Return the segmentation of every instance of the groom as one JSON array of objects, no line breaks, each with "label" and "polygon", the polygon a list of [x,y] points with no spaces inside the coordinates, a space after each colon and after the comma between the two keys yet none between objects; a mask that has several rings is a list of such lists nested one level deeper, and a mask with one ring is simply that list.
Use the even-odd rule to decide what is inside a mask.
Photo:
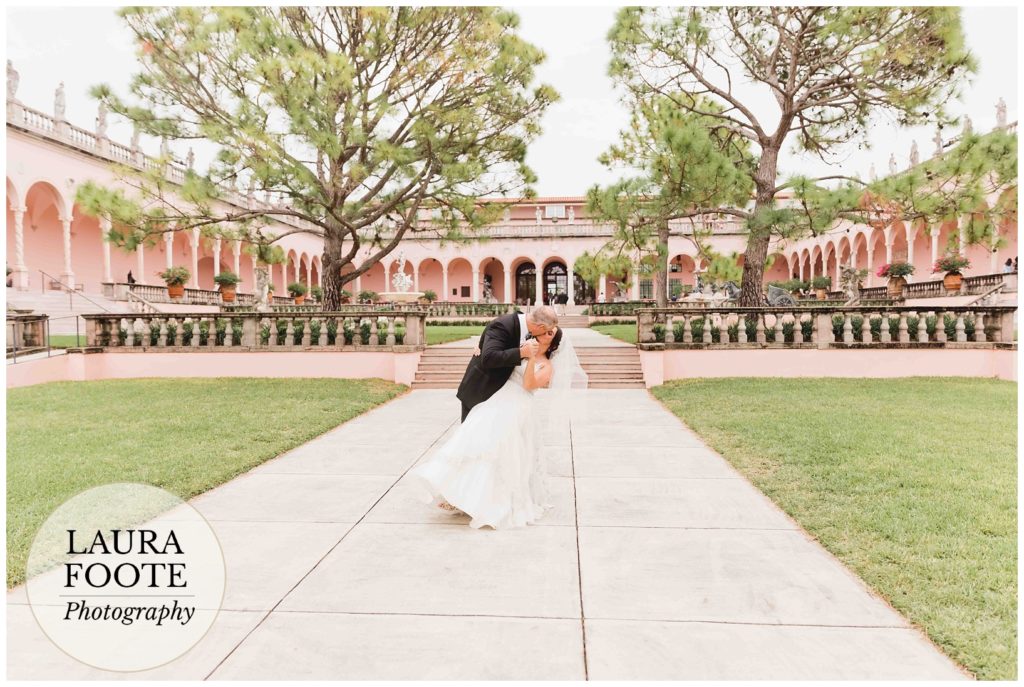
[{"label": "groom", "polygon": [[504,385],[521,361],[535,353],[538,345],[534,339],[551,331],[558,323],[557,313],[549,306],[542,306],[525,315],[518,311],[501,316],[491,321],[482,333],[479,346],[480,353],[472,357],[456,394],[462,403],[462,419],[463,423],[474,406],[488,399]]}]

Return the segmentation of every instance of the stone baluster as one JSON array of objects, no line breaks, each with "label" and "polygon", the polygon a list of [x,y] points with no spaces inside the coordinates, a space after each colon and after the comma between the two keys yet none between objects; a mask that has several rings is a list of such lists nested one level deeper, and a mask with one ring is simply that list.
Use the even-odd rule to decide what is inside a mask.
[{"label": "stone baluster", "polygon": [[996,341],[1003,343],[1014,343],[1013,337],[1015,328],[1014,319],[1014,311],[999,311],[997,317],[998,324],[996,330],[997,336]]},{"label": "stone baluster", "polygon": [[379,339],[376,316],[370,316],[370,336],[369,345],[375,346],[379,345]]},{"label": "stone baluster", "polygon": [[802,329],[802,313],[798,311],[792,312],[793,320],[793,344],[802,344],[804,340]]},{"label": "stone baluster", "polygon": [[737,342],[743,344],[747,343],[746,318],[746,314],[740,313],[737,317]]},{"label": "stone baluster", "polygon": [[784,313],[775,313],[775,324],[774,328],[775,332],[775,344],[784,344],[785,342],[783,325]]},{"label": "stone baluster", "polygon": [[898,332],[898,341],[901,343],[909,343],[910,339],[909,336],[907,319],[905,310],[899,313]]},{"label": "stone baluster", "polygon": [[843,316],[844,320],[842,329],[843,339],[843,343],[852,343],[854,340],[852,330],[852,318],[849,312],[844,311]]},{"label": "stone baluster", "polygon": [[918,318],[917,333],[916,339],[918,343],[925,343],[929,341],[927,330],[927,311],[917,311]]},{"label": "stone baluster", "polygon": [[756,343],[763,344],[767,342],[765,331],[764,313],[756,313]]},{"label": "stone baluster", "polygon": [[872,337],[870,325],[870,313],[862,313],[862,322],[860,335],[860,339],[862,343],[868,344],[872,343]]},{"label": "stone baluster", "polygon": [[134,321],[125,321],[125,328],[127,333],[125,347],[134,347],[135,343],[135,336]]},{"label": "stone baluster", "polygon": [[233,323],[231,318],[227,318],[225,330],[224,346],[227,348],[230,348],[234,346],[234,336]]},{"label": "stone baluster", "polygon": [[673,315],[669,312],[666,316],[665,343],[670,344],[675,342],[674,331]]},{"label": "stone baluster", "polygon": [[300,325],[302,328],[302,335],[301,340],[302,346],[306,347],[310,346],[311,338],[311,328],[309,325],[310,321],[309,318],[304,318],[300,321]]},{"label": "stone baluster", "polygon": [[385,342],[387,346],[393,346],[396,344],[395,327],[395,318],[392,316],[388,316],[387,321],[387,332]]},{"label": "stone baluster", "polygon": [[955,334],[956,342],[966,342],[967,340],[965,329],[963,313],[961,310],[956,313]]},{"label": "stone baluster", "polygon": [[939,310],[933,312],[936,317],[936,322],[935,339],[937,342],[944,343],[947,341],[947,337],[945,329],[945,311]]},{"label": "stone baluster", "polygon": [[880,325],[880,342],[885,343],[891,343],[891,335],[889,325],[889,313],[883,310],[880,313],[881,320]]},{"label": "stone baluster", "polygon": [[328,339],[327,328],[328,322],[325,318],[320,320],[320,330],[317,343],[319,347],[323,347],[327,345],[327,337]]},{"label": "stone baluster", "polygon": [[985,313],[980,311],[975,313],[975,329],[974,338],[975,342],[985,342],[987,338],[985,332]]},{"label": "stone baluster", "polygon": [[218,319],[217,317],[212,317],[208,319],[209,325],[208,331],[207,346],[209,348],[214,348],[217,344],[216,327]]},{"label": "stone baluster", "polygon": [[133,326],[135,343],[145,346],[148,342],[148,323],[141,318],[135,318],[133,322]]},{"label": "stone baluster", "polygon": [[159,318],[160,326],[158,340],[157,345],[162,348],[167,346],[167,320],[163,318]]},{"label": "stone baluster", "polygon": [[687,315],[683,315],[683,343],[692,343],[693,341],[692,331],[691,324],[691,317]]},{"label": "stone baluster", "polygon": [[294,321],[292,317],[288,317],[287,322],[286,334],[285,341],[285,346],[294,346],[294,336],[295,332],[294,327]]},{"label": "stone baluster", "polygon": [[703,320],[702,343],[709,344],[713,342],[712,333],[712,319],[706,314],[702,315]]}]

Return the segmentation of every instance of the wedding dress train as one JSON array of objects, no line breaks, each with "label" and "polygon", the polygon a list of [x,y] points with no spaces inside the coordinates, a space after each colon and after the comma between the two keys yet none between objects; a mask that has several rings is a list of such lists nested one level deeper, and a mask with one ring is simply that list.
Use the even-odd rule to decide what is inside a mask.
[{"label": "wedding dress train", "polygon": [[441,504],[446,501],[471,517],[470,526],[474,528],[489,526],[495,529],[521,527],[536,521],[551,507],[545,466],[541,451],[541,430],[534,391],[525,390],[523,383],[527,360],[523,360],[502,387],[486,401],[474,406],[464,421],[432,458],[410,470],[411,479],[422,488],[425,503]]}]

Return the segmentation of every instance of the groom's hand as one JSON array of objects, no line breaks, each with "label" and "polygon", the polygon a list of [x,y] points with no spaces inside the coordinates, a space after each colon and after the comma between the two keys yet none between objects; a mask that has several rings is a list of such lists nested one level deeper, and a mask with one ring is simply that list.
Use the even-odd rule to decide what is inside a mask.
[{"label": "groom's hand", "polygon": [[534,338],[525,342],[520,348],[520,358],[531,358],[535,356],[539,347],[538,343]]}]

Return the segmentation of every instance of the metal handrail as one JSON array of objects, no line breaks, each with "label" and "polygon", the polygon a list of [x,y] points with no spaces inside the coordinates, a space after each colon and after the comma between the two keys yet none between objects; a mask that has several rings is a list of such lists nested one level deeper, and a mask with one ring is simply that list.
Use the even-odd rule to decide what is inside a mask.
[{"label": "metal handrail", "polygon": [[[105,312],[112,312],[83,294],[76,291],[71,287],[65,283],[42,270],[38,270],[39,273],[60,284],[69,295],[69,305],[71,305],[70,301],[73,296],[77,296],[86,300],[95,305]],[[45,293],[45,279],[42,282],[42,293]]]}]

